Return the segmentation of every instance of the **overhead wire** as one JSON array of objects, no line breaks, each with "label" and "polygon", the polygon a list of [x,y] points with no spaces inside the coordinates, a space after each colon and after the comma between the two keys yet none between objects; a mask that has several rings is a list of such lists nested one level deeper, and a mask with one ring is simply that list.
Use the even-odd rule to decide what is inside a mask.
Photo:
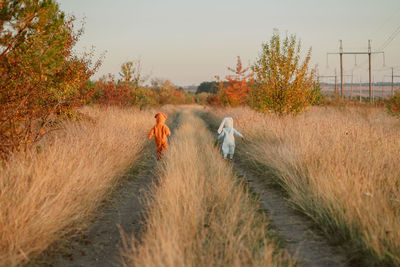
[{"label": "overhead wire", "polygon": [[396,37],[400,32],[400,24],[395,30],[386,40],[382,45],[380,49],[380,50],[384,50]]},{"label": "overhead wire", "polygon": [[373,34],[374,35],[382,30],[386,24],[390,21],[395,17],[396,17],[397,13],[399,13],[400,12],[400,8],[398,8],[377,28],[376,29]]},{"label": "overhead wire", "polygon": [[[389,36],[383,43],[380,48],[379,50],[383,50],[390,45],[392,41],[396,38],[399,33],[400,35],[400,24]],[[360,64],[357,64],[357,59],[355,54],[355,63],[354,67],[349,70],[353,72],[356,70],[364,70],[368,71],[368,68],[363,68],[363,67],[368,61],[368,59],[364,61]],[[390,16],[377,28],[376,32],[380,31],[387,23],[395,17],[400,10],[400,8],[399,8]],[[386,67],[384,54],[383,57],[383,68],[377,69],[373,69],[371,70],[379,72],[388,70],[391,67]],[[328,55],[327,53],[326,62],[326,69],[327,67],[329,70]],[[396,69],[400,68],[400,66],[397,66],[392,68]]]}]

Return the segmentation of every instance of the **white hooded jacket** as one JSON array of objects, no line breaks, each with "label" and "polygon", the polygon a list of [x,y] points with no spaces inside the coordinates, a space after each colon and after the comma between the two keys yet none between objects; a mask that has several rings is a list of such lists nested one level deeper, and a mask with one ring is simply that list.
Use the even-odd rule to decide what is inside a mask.
[{"label": "white hooded jacket", "polygon": [[219,139],[223,137],[224,137],[223,146],[230,145],[235,145],[234,134],[239,135],[237,136],[243,137],[243,135],[235,129],[233,127],[233,120],[231,117],[227,117],[223,119],[218,130],[219,135],[218,138]]}]

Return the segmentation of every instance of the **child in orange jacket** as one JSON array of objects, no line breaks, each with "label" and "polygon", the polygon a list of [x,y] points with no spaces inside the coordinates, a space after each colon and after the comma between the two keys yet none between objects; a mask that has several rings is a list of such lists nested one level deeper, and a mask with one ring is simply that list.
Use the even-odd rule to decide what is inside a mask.
[{"label": "child in orange jacket", "polygon": [[168,127],[165,123],[165,121],[167,117],[166,115],[160,112],[155,115],[156,120],[156,124],[151,130],[148,135],[148,139],[151,139],[153,135],[154,135],[157,148],[157,155],[160,160],[162,157],[162,153],[166,151],[168,147],[168,140],[167,136],[171,135],[170,129]]}]

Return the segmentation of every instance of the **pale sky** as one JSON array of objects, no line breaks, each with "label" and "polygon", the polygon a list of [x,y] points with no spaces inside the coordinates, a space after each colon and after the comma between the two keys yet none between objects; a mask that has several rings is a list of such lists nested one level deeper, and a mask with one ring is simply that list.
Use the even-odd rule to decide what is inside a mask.
[{"label": "pale sky", "polygon": [[[396,67],[395,74],[400,75],[400,0],[263,0],[130,0],[58,0],[61,9],[68,14],[76,16],[78,21],[86,17],[85,31],[75,50],[80,51],[94,46],[98,54],[107,50],[103,65],[94,78],[110,73],[117,76],[122,63],[129,60],[141,59],[144,73],[154,78],[170,79],[175,84],[183,86],[214,80],[215,75],[226,76],[228,66],[235,67],[236,57],[241,56],[243,63],[247,66],[255,61],[261,49],[261,44],[270,40],[274,28],[280,29],[281,35],[296,34],[303,42],[303,52],[312,47],[312,65],[318,64],[320,75],[333,75],[335,67],[339,71],[338,56],[329,56],[329,68],[326,68],[326,52],[338,52],[339,39],[343,40],[344,51],[366,51],[368,39],[372,39],[372,50],[384,49],[387,67],[383,67],[382,55],[373,56],[373,74],[376,81],[389,80],[383,76],[391,74],[390,67]],[[367,80],[368,56],[364,55],[357,58],[358,66],[354,71],[355,79]],[[354,66],[354,56],[344,55],[345,74],[350,74]],[[385,47],[381,46],[394,34],[395,38]]]}]

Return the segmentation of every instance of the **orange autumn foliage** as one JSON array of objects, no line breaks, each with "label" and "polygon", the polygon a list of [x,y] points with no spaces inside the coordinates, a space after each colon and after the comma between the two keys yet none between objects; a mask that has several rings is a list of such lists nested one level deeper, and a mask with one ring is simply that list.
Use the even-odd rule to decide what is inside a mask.
[{"label": "orange autumn foliage", "polygon": [[107,75],[99,79],[95,84],[94,89],[95,93],[94,102],[104,105],[111,106],[109,105],[122,106],[127,105],[130,101],[130,97],[129,93],[128,84],[123,82],[117,83],[112,75]]},{"label": "orange autumn foliage", "polygon": [[[192,93],[184,91],[183,89],[178,87],[168,80],[154,79],[150,85],[144,85],[138,80],[127,80],[125,75],[122,80],[116,80],[113,75],[110,74],[103,77],[94,83],[94,92],[91,101],[92,103],[96,103],[107,106],[136,106],[142,109],[147,107],[164,105],[169,104],[177,105],[182,104],[191,104],[195,102]],[[125,64],[120,68],[123,70]]]},{"label": "orange autumn foliage", "polygon": [[221,101],[225,104],[232,106],[237,106],[246,104],[253,81],[253,73],[247,74],[249,68],[243,68],[240,56],[237,56],[237,63],[235,69],[227,67],[229,68],[227,69],[235,74],[226,76],[226,82],[219,81],[219,87],[220,89],[219,94],[221,97]]},{"label": "orange autumn foliage", "polygon": [[27,148],[31,144],[38,141],[44,134],[58,122],[59,117],[69,117],[74,115],[74,109],[86,102],[90,94],[86,81],[95,73],[101,62],[91,62],[92,55],[86,53],[82,56],[76,56],[72,50],[82,33],[82,29],[74,29],[74,17],[68,17],[60,10],[56,0],[46,0],[30,1],[26,0],[16,1],[6,0],[0,2],[0,125],[0,159],[7,158],[12,152]]}]

